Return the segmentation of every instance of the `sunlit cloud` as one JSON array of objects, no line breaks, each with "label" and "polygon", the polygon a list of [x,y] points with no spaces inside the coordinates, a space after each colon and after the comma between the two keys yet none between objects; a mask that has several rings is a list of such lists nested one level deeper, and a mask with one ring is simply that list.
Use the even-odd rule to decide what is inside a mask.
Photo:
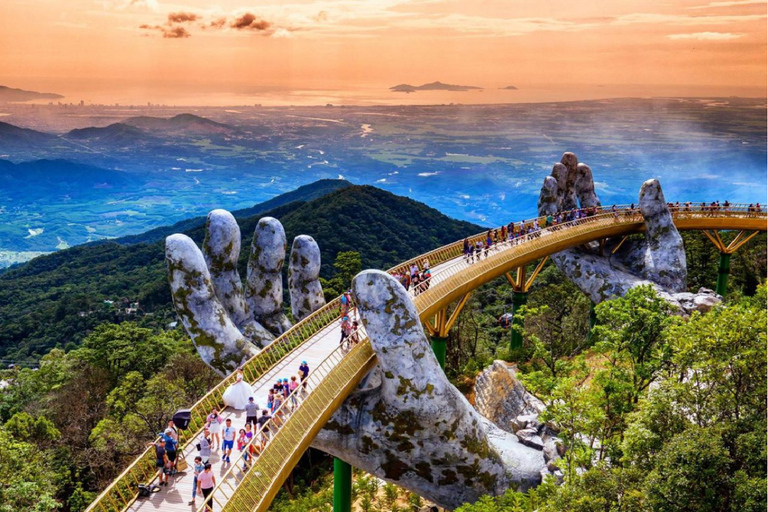
[{"label": "sunlit cloud", "polygon": [[289,38],[293,37],[293,33],[292,32],[288,30],[283,28],[278,28],[272,35],[273,38]]},{"label": "sunlit cloud", "polygon": [[144,24],[138,27],[143,30],[153,31],[157,31],[161,34],[163,38],[173,39],[177,39],[186,38],[190,37],[190,33],[182,26],[167,26],[155,25],[153,26]]},{"label": "sunlit cloud", "polygon": [[197,14],[190,12],[174,12],[169,14],[168,15],[168,23],[178,23],[193,22],[199,19],[199,17]]},{"label": "sunlit cloud", "polygon": [[731,1],[721,1],[711,2],[705,5],[688,7],[688,9],[702,9],[724,7],[729,7],[749,5],[764,5],[766,4],[765,0],[733,0]]},{"label": "sunlit cloud", "polygon": [[670,39],[675,40],[701,40],[720,41],[736,39],[743,37],[745,35],[743,34],[710,32],[697,32],[699,33],[679,34],[673,34],[666,36]]},{"label": "sunlit cloud", "polygon": [[154,11],[157,11],[159,7],[157,0],[105,0],[101,3],[106,7],[110,7],[122,10],[126,9],[130,7],[146,7]]},{"label": "sunlit cloud", "polygon": [[260,18],[249,12],[247,12],[238,17],[230,23],[230,27],[239,30],[243,30],[264,31],[270,28],[271,23],[265,20]]},{"label": "sunlit cloud", "polygon": [[652,24],[668,24],[684,26],[692,26],[721,25],[735,23],[742,23],[752,21],[758,21],[766,18],[766,14],[736,15],[721,15],[699,16],[668,14],[644,13],[636,13],[616,17],[611,23],[615,25]]}]

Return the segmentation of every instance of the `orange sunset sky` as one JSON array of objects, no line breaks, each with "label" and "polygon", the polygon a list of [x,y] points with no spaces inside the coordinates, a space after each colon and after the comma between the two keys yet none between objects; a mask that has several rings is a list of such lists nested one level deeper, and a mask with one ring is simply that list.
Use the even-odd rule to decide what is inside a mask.
[{"label": "orange sunset sky", "polygon": [[[482,87],[484,92],[451,93],[450,100],[474,103],[504,101],[542,101],[606,96],[713,95],[765,96],[766,86],[766,2],[749,0],[477,0],[265,0],[261,1],[235,0],[1,0],[0,5],[0,85],[65,94],[68,101],[197,103],[204,104],[246,103],[285,104],[328,100],[371,103],[426,102],[429,93],[391,93],[387,88],[402,83],[417,85],[433,81]],[[519,91],[499,91],[508,84],[517,86]]]}]

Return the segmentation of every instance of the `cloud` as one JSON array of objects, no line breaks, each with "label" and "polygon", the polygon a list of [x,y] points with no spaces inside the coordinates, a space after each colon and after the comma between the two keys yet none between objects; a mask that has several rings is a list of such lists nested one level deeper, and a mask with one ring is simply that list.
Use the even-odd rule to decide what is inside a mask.
[{"label": "cloud", "polygon": [[150,25],[144,24],[139,27],[140,29],[147,30],[153,30],[157,31],[161,33],[163,38],[187,38],[191,36],[191,35],[184,27],[180,26],[172,26],[172,27],[157,25]]},{"label": "cloud", "polygon": [[230,23],[230,27],[239,30],[245,30],[264,31],[270,28],[271,24],[267,21],[259,18],[252,14],[247,12]]},{"label": "cloud", "polygon": [[276,38],[291,38],[293,37],[293,33],[289,30],[283,28],[279,28],[273,33],[271,37]]},{"label": "cloud", "polygon": [[699,33],[679,34],[673,34],[666,36],[670,39],[675,40],[698,40],[721,41],[735,39],[745,36],[743,34],[708,32],[697,32]]},{"label": "cloud", "polygon": [[213,28],[218,28],[218,29],[222,28],[226,25],[226,21],[227,21],[225,17],[221,17],[213,20],[209,23],[208,27]]},{"label": "cloud", "polygon": [[199,17],[197,14],[189,12],[177,12],[168,14],[168,23],[180,23],[193,22],[199,19]]},{"label": "cloud", "polygon": [[120,10],[126,9],[130,7],[146,7],[154,11],[158,10],[158,0],[111,0],[111,2],[104,2],[105,7],[111,5],[111,6]]},{"label": "cloud", "polygon": [[690,7],[687,9],[701,9],[723,7],[728,7],[748,5],[765,5],[765,0],[733,0],[731,1],[721,1],[711,2],[707,5],[695,6]]}]

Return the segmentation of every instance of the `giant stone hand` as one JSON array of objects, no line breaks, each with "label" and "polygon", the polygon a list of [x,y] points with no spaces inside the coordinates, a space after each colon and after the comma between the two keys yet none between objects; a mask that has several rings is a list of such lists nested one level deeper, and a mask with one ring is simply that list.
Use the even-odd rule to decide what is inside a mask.
[{"label": "giant stone hand", "polygon": [[[682,239],[674,223],[658,180],[652,179],[642,184],[639,196],[639,209],[646,227],[644,239],[624,242],[614,254],[613,249],[620,243],[620,239],[608,240],[602,253],[578,248],[563,251],[550,256],[558,268],[596,303],[618,296],[623,296],[630,288],[645,284],[651,284],[660,295],[679,309],[683,313],[689,313],[697,309],[706,310],[720,300],[711,290],[701,289],[698,294],[686,293],[686,257]],[[580,208],[600,207],[600,202],[595,192],[592,171],[587,165],[578,162],[576,155],[566,152],[543,183],[538,204],[539,214],[545,216]]]},{"label": "giant stone hand", "polygon": [[349,396],[313,442],[313,446],[336,456],[376,476],[398,484],[450,509],[488,494],[499,495],[509,488],[526,489],[540,483],[546,464],[542,452],[521,444],[515,435],[500,428],[479,414],[459,391],[449,383],[430,347],[414,304],[401,284],[385,272],[367,269],[354,279],[352,290],[362,321],[378,359],[378,364],[365,378],[356,391]]},{"label": "giant stone hand", "polygon": [[[245,287],[238,273],[237,266],[241,245],[240,229],[230,212],[223,210],[214,210],[207,216],[206,233],[202,253],[193,240],[180,233],[166,238],[166,259],[174,306],[182,323],[204,361],[223,376],[229,374],[290,326],[282,308],[283,294],[282,270],[286,251],[286,235],[280,222],[270,216],[260,219],[254,231]],[[289,262],[289,288],[294,318],[298,321],[325,304],[319,280],[320,252],[316,242],[310,236],[300,235],[294,241]]]}]

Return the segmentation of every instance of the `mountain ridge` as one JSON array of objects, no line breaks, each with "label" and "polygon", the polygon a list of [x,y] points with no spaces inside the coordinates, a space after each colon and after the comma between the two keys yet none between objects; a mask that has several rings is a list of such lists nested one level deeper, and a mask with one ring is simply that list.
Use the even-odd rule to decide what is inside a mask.
[{"label": "mountain ridge", "polygon": [[55,93],[43,93],[4,86],[0,85],[0,103],[7,102],[24,102],[39,99],[60,99],[65,97]]}]

